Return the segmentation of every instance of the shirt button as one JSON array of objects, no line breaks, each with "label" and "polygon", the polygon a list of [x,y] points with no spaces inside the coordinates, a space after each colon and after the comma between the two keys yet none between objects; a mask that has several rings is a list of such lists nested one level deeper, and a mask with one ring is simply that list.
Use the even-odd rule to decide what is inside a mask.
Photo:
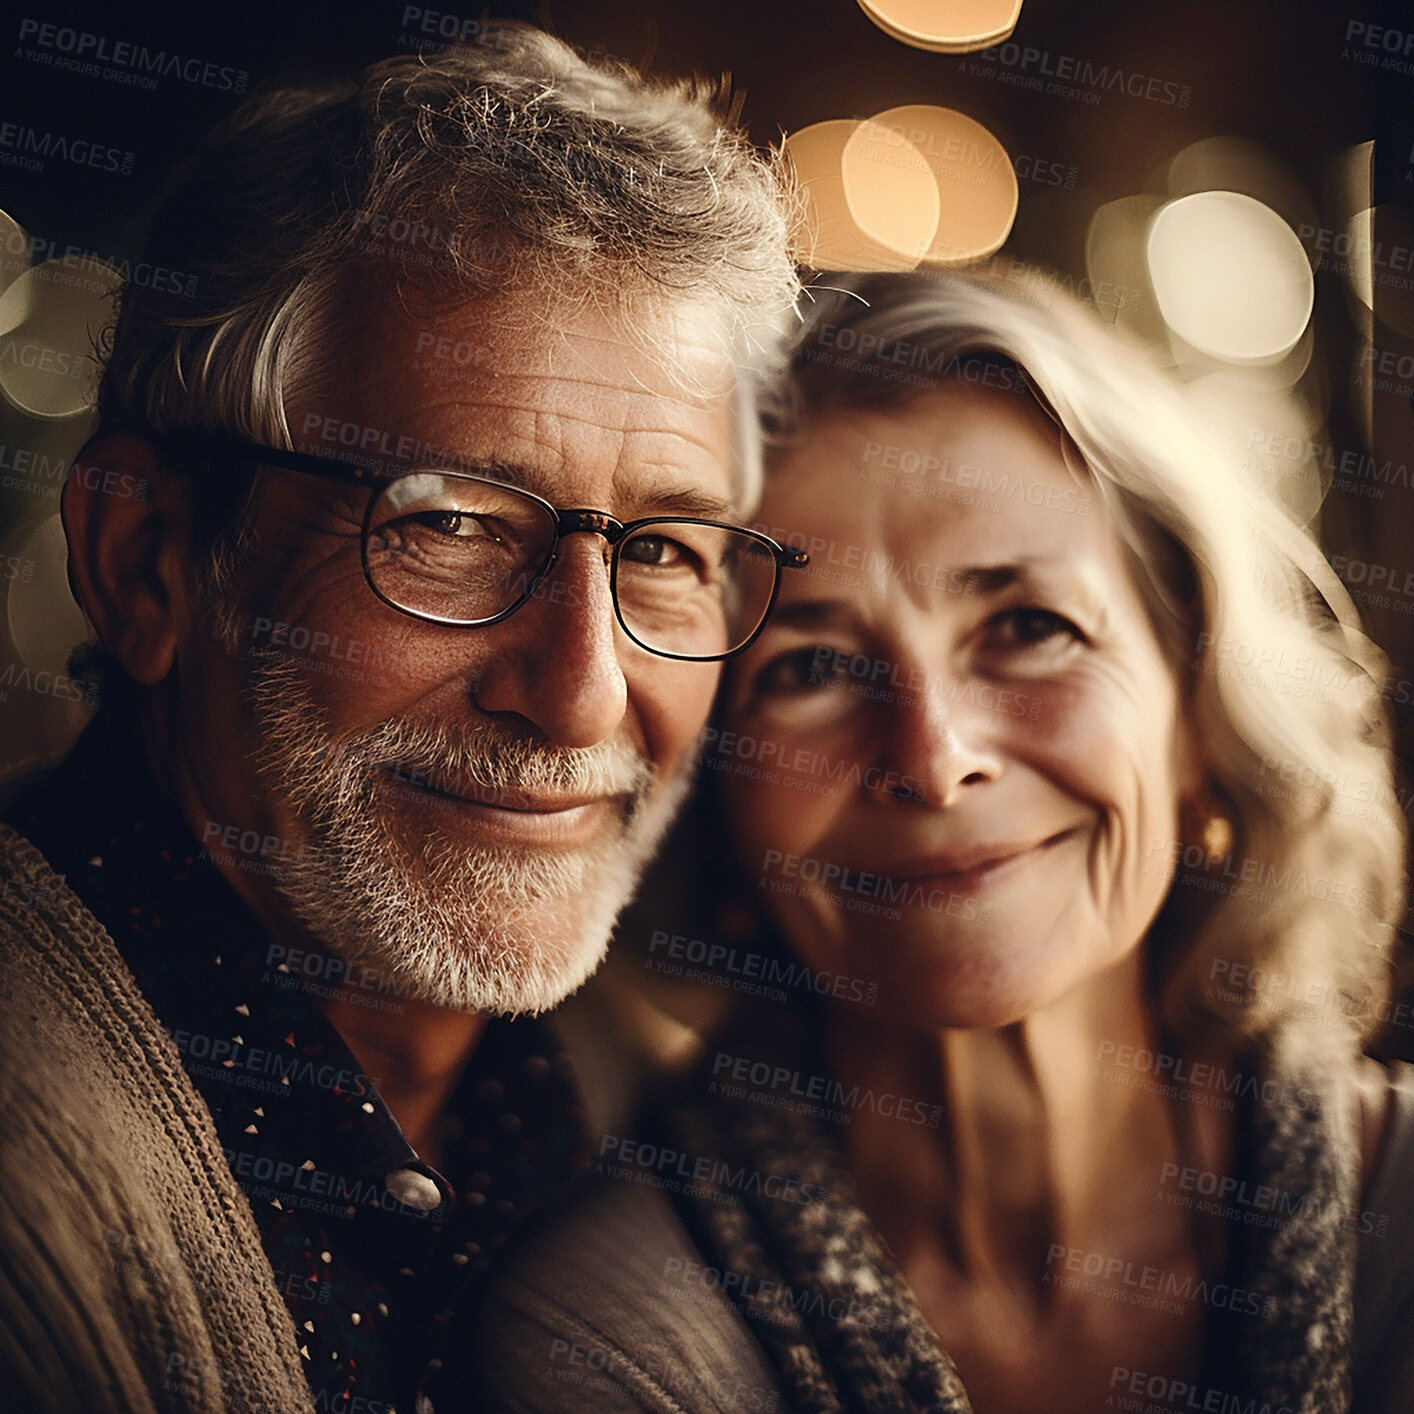
[{"label": "shirt button", "polygon": [[400,1203],[419,1211],[430,1211],[440,1206],[443,1200],[440,1190],[431,1178],[414,1170],[405,1168],[390,1172],[385,1177],[385,1184],[389,1191]]}]

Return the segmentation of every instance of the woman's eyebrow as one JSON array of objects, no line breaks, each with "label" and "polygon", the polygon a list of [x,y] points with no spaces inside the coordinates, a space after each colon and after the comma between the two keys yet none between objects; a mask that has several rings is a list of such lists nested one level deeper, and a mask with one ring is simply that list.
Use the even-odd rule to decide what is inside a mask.
[{"label": "woman's eyebrow", "polygon": [[1002,563],[959,567],[950,577],[950,584],[963,594],[974,595],[996,594],[1017,584],[1038,588],[1051,581],[1056,568],[1067,566],[1072,558],[1067,555],[1033,555]]},{"label": "woman's eyebrow", "polygon": [[785,603],[778,603],[770,615],[769,623],[776,626],[788,625],[792,627],[811,628],[843,621],[856,614],[856,606],[844,599],[815,599]]}]

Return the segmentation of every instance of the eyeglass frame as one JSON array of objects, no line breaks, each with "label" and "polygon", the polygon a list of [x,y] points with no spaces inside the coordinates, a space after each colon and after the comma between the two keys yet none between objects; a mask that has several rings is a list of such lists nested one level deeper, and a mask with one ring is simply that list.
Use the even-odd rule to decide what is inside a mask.
[{"label": "eyeglass frame", "polygon": [[[482,628],[502,622],[526,604],[551,572],[557,560],[560,542],[566,535],[583,532],[601,535],[610,545],[610,593],[617,622],[634,644],[655,656],[686,662],[721,662],[745,650],[762,632],[778,597],[783,569],[804,569],[810,562],[809,552],[781,545],[766,534],[735,524],[687,516],[650,516],[623,522],[605,512],[587,508],[560,509],[534,492],[456,466],[430,463],[397,471],[377,470],[338,458],[272,447],[225,434],[180,434],[155,440],[182,445],[192,440],[258,463],[318,476],[374,490],[365,510],[360,536],[360,556],[366,583],[379,602],[414,619],[449,627]],[[381,489],[401,479],[431,471],[491,486],[525,497],[543,508],[554,522],[555,532],[546,559],[511,605],[484,619],[468,620],[448,619],[408,608],[390,599],[374,581],[368,560],[369,530]],[[691,524],[734,531],[766,547],[776,566],[772,590],[757,626],[742,643],[723,653],[704,656],[666,652],[644,643],[626,623],[616,585],[620,546],[636,530],[654,524]]]}]

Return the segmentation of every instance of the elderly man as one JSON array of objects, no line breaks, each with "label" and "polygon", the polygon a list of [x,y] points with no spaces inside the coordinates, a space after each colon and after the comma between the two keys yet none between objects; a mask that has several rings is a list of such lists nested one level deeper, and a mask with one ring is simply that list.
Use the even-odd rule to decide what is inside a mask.
[{"label": "elderly man", "polygon": [[196,275],[185,291],[127,291],[100,391],[102,423],[64,494],[72,582],[97,632],[104,705],[69,759],[14,807],[5,837],[0,1308],[0,1385],[27,1410],[315,1410],[385,1414],[475,1407],[458,1324],[495,1254],[582,1168],[581,1115],[565,1058],[541,1022],[494,1020],[548,1009],[584,982],[682,793],[722,660],[754,635],[794,554],[735,526],[755,477],[750,412],[770,334],[794,293],[772,173],[689,86],[654,86],[615,65],[588,66],[547,36],[512,26],[473,49],[377,64],[353,84],[289,88],[249,101],[212,138],[158,213],[151,256]]}]

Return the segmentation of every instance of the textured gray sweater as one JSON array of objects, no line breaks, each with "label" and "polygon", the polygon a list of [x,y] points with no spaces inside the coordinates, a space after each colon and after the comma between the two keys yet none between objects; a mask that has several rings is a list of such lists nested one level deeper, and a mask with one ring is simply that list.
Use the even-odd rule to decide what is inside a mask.
[{"label": "textured gray sweater", "polygon": [[0,825],[0,1272],[0,1384],[6,1407],[32,1414],[177,1414],[306,1414],[312,1407],[291,1320],[276,1287],[245,1197],[230,1174],[207,1110],[111,939],[31,845]]}]

